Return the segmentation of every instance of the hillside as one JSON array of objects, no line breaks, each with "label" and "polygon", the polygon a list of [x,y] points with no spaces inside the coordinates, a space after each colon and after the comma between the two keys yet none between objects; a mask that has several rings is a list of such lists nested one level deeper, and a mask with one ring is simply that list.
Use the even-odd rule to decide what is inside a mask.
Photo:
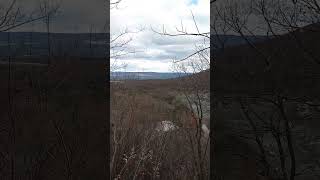
[{"label": "hillside", "polygon": [[[107,34],[103,33],[50,33],[49,37],[51,42],[50,46],[51,48],[51,52],[53,56],[69,56],[97,58],[105,57],[107,52],[109,51],[106,42]],[[48,47],[48,37],[47,33],[35,32],[0,32],[0,57],[5,58],[10,54],[16,57],[33,57],[46,56]],[[223,45],[227,47],[239,45],[245,43],[242,37],[231,35],[218,35],[212,37],[211,42],[217,42],[217,52]],[[256,37],[250,36],[246,37],[254,42],[258,42],[263,40],[266,38],[263,36]],[[8,41],[10,41],[11,49],[9,53]],[[220,42],[224,42],[223,44]]]},{"label": "hillside", "polygon": [[[254,43],[254,48],[247,45],[236,46],[227,48],[212,61],[214,66],[212,77],[213,88],[211,92],[214,98],[211,104],[214,114],[213,118],[215,137],[213,156],[215,165],[218,176],[227,179],[272,179],[287,179],[288,174],[292,172],[294,179],[301,180],[318,179],[320,167],[314,159],[319,159],[319,140],[314,137],[319,137],[319,128],[320,108],[319,104],[320,74],[318,60],[320,56],[319,47],[320,29],[318,24],[314,24],[291,32],[291,33],[272,38],[266,41]],[[303,172],[307,167],[315,170]]]},{"label": "hillside", "polygon": [[273,38],[263,42],[259,42],[254,45],[258,51],[247,45],[243,45],[226,48],[223,53],[216,57],[214,61],[213,81],[215,85],[214,91],[221,93],[244,92],[248,93],[253,92],[269,93],[276,91],[295,93],[299,94],[304,93],[316,95],[320,87],[319,59],[320,55],[318,48],[320,44],[318,40],[320,38],[319,25],[316,24],[312,26],[313,31],[309,30],[311,26],[306,27],[288,34]]},{"label": "hillside", "polygon": [[170,79],[191,75],[188,73],[174,73],[156,72],[110,72],[110,79],[113,80],[130,80],[128,79],[135,80],[148,80],[154,79],[152,80],[161,79]]}]

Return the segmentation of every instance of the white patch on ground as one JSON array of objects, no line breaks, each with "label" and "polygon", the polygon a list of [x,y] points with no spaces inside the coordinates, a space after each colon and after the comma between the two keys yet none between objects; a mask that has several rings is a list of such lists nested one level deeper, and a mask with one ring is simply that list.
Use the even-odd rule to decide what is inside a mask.
[{"label": "white patch on ground", "polygon": [[206,125],[204,124],[202,124],[202,131],[204,132],[205,136],[208,136],[210,132],[210,131]]},{"label": "white patch on ground", "polygon": [[160,132],[164,132],[173,131],[179,128],[179,127],[175,125],[172,121],[162,121],[158,123],[157,124],[157,125],[155,129],[156,129],[156,131]]}]

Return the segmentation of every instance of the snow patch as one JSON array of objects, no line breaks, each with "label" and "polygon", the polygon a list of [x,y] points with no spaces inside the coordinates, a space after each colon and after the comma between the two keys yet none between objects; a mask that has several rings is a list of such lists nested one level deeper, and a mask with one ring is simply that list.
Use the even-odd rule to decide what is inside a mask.
[{"label": "snow patch", "polygon": [[158,123],[157,124],[157,125],[155,129],[156,129],[156,131],[160,132],[164,132],[173,131],[179,128],[179,127],[175,125],[172,121],[162,121]]},{"label": "snow patch", "polygon": [[206,125],[204,124],[202,124],[202,130],[206,136],[209,135],[210,131]]}]

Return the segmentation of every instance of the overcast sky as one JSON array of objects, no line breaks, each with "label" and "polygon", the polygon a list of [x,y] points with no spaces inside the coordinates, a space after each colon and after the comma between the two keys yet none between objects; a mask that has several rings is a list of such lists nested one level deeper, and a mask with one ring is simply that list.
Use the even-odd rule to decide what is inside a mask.
[{"label": "overcast sky", "polygon": [[[134,51],[135,53],[120,58],[119,61],[127,64],[126,71],[142,71],[165,72],[171,72],[172,59],[179,59],[187,56],[195,50],[195,46],[203,43],[203,38],[185,37],[174,37],[162,36],[151,31],[151,27],[156,30],[161,31],[163,26],[169,32],[173,33],[177,32],[175,28],[181,28],[181,23],[189,33],[196,32],[191,12],[193,13],[200,31],[203,32],[209,32],[210,6],[209,0],[122,0],[117,9],[110,10],[110,28],[111,36],[115,36],[127,29],[132,32],[144,29],[140,32],[130,34],[123,38],[133,38],[127,48],[130,51]],[[109,1],[103,0],[48,0],[52,2],[60,2],[59,14],[51,21],[51,32],[70,33],[88,33],[91,25],[94,26],[95,32],[105,32],[104,28],[109,15],[109,11],[106,5]],[[29,12],[32,10],[39,11],[39,0],[17,0],[19,8],[24,12]],[[43,21],[38,21],[31,24],[26,25],[13,30],[15,31],[45,31],[45,25]],[[0,0],[0,6],[4,7],[13,0]]]},{"label": "overcast sky", "polygon": [[[105,4],[110,0],[18,0],[15,8],[19,7],[23,14],[29,15],[31,11],[34,12],[39,13],[40,6],[40,2],[46,1],[50,2],[50,5],[53,6],[59,3],[59,11],[57,15],[52,19],[50,27],[50,32],[63,33],[88,33],[91,25],[95,30],[97,32],[106,32],[104,28],[106,21],[109,17],[109,10]],[[14,31],[33,31],[42,32],[46,31],[44,21],[40,20],[20,27],[13,30]],[[0,0],[0,12],[4,12],[3,10],[8,7],[8,5],[14,0]]]},{"label": "overcast sky", "polygon": [[133,38],[127,48],[130,51],[134,51],[135,53],[119,58],[118,62],[127,64],[126,71],[171,72],[172,60],[175,59],[180,59],[194,52],[195,46],[203,43],[204,38],[186,37],[176,37],[162,36],[153,32],[150,27],[161,32],[163,26],[169,33],[175,33],[177,32],[175,28],[180,28],[182,23],[189,33],[196,32],[196,31],[191,12],[194,14],[200,32],[209,32],[210,20],[210,5],[209,0],[123,0],[117,9],[112,9],[110,26],[111,35],[115,36],[126,29],[130,32],[139,32],[130,34],[122,39]]}]

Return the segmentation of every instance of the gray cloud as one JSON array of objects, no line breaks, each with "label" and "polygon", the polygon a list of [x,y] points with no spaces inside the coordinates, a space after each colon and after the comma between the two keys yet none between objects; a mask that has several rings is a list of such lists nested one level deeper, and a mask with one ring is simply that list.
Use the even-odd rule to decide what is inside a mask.
[{"label": "gray cloud", "polygon": [[132,58],[139,59],[146,59],[150,61],[156,60],[180,59],[185,57],[195,51],[195,44],[202,44],[203,38],[178,37],[161,36],[157,34],[150,34],[145,31],[143,39],[137,39],[130,44],[128,48],[136,51],[137,53],[132,54],[129,56],[123,57],[122,59]]},{"label": "gray cloud", "polygon": [[[51,30],[52,32],[65,33],[80,33],[89,32],[91,24],[97,32],[104,32],[103,29],[109,16],[109,10],[107,6],[107,1],[103,0],[58,0],[54,1],[52,0],[49,2],[59,2],[59,12],[56,17],[52,18]],[[18,0],[17,7],[19,7],[23,13],[28,15],[31,12],[35,12],[39,13],[40,5],[40,0],[27,0],[29,1],[22,0]],[[43,21],[38,21],[30,24],[25,25],[15,29],[12,31],[35,31],[42,32],[46,30],[45,25]],[[4,0],[3,5],[9,4],[13,0]]]},{"label": "gray cloud", "polygon": [[191,3],[192,0],[158,0],[154,1],[146,0],[124,0],[123,7],[122,9],[113,11],[111,13],[111,34],[119,34],[119,31],[124,28],[135,29],[141,24],[145,26],[145,30],[132,36],[132,41],[128,44],[127,49],[136,51],[136,53],[121,57],[116,61],[127,63],[127,71],[143,71],[141,70],[168,72],[172,64],[173,60],[184,58],[195,52],[196,46],[197,45],[203,44],[204,37],[184,36],[179,36],[173,37],[160,35],[152,31],[149,27],[161,33],[163,27],[167,31],[165,32],[174,34],[178,33],[176,28],[181,29],[181,25],[189,33],[197,32],[192,17],[191,10],[195,17],[198,27],[201,32],[208,32],[210,27],[209,22],[209,1],[205,0],[197,0],[197,3]]},{"label": "gray cloud", "polygon": [[[133,0],[125,0],[121,10],[115,11],[115,15],[111,17],[113,21],[111,34],[115,34],[124,27],[128,26],[130,30],[142,24],[147,27],[152,26],[156,27],[165,24],[169,31],[175,33],[175,27],[180,25],[180,21],[183,20],[184,25],[188,26],[190,31],[194,31],[192,19],[189,9],[193,8],[200,29],[207,31],[209,28],[208,20],[209,8],[203,4],[208,2],[204,0],[198,2],[196,6],[184,1],[159,0],[155,1],[145,0],[140,0],[140,4]],[[157,72],[157,68],[162,71],[166,71],[172,59],[177,58],[182,58],[193,52],[196,44],[201,43],[202,38],[178,37],[179,38],[165,36],[161,36],[150,31],[150,29],[146,29],[143,33],[133,34],[133,41],[129,44],[128,48],[138,52],[122,58],[120,60],[128,62],[133,62],[128,64],[129,69],[138,69],[142,66]],[[56,0],[61,1],[59,13],[52,21],[51,28],[51,32],[76,33],[85,32],[89,32],[90,25],[93,25],[97,32],[102,32],[107,20],[109,19],[109,11],[106,6],[109,1],[101,0]],[[18,0],[20,8],[26,13],[39,9],[39,0]],[[42,32],[46,31],[44,21],[40,21],[27,25],[23,26],[13,31],[38,31]],[[10,0],[3,0],[0,3],[5,1],[9,2]]]}]

